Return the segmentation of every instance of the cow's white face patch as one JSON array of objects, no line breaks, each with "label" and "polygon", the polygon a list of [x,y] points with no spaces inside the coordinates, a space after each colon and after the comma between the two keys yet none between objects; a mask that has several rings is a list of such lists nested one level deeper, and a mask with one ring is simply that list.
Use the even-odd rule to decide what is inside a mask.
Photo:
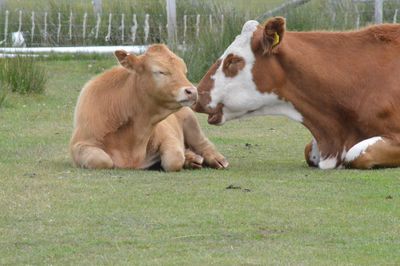
[{"label": "cow's white face patch", "polygon": [[345,157],[345,162],[352,162],[365,152],[369,146],[374,145],[376,142],[384,140],[381,138],[383,137],[373,137],[362,141],[358,143],[352,147],[350,149],[347,153]]},{"label": "cow's white face patch", "polygon": [[[253,34],[259,24],[257,21],[249,21],[244,24],[241,34],[236,37],[233,43],[229,46],[220,59],[222,63],[211,78],[214,80],[214,85],[210,92],[211,100],[209,104],[209,108],[214,108],[220,103],[224,104],[223,111],[223,115],[220,124],[222,124],[226,121],[243,117],[262,115],[284,115],[294,120],[302,122],[303,120],[302,116],[294,107],[291,103],[279,99],[277,95],[273,93],[262,93],[258,91],[254,81],[252,71],[255,61],[255,57],[251,47],[251,42]],[[224,61],[230,54],[244,59],[244,66],[235,76],[227,77],[223,70]]]}]

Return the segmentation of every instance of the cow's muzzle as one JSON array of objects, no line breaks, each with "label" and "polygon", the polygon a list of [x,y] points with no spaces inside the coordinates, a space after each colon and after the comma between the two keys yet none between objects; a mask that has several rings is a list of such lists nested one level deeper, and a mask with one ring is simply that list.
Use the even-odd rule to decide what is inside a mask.
[{"label": "cow's muzzle", "polygon": [[222,124],[223,120],[223,109],[224,105],[221,103],[219,103],[216,107],[216,108],[210,110],[210,112],[208,112],[209,116],[208,117],[208,123],[214,125],[218,125]]},{"label": "cow's muzzle", "polygon": [[197,102],[198,97],[197,88],[193,87],[187,87],[180,89],[182,90],[180,94],[183,95],[178,98],[180,98],[179,103],[183,106],[191,106]]}]

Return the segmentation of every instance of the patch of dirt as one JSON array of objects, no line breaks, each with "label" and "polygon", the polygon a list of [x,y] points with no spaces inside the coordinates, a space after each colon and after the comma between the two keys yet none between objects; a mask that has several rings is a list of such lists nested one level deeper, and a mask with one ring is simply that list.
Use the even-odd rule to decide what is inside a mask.
[{"label": "patch of dirt", "polygon": [[231,184],[224,189],[241,189],[241,187],[240,186],[236,186],[236,185]]},{"label": "patch of dirt", "polygon": [[25,173],[24,176],[27,177],[32,178],[36,177],[36,173]]},{"label": "patch of dirt", "polygon": [[230,190],[240,190],[244,192],[250,192],[252,191],[248,188],[242,188],[242,187],[238,185],[230,184],[230,185],[225,188],[225,189]]},{"label": "patch of dirt", "polygon": [[274,235],[283,234],[285,231],[281,229],[275,229],[263,228],[259,228],[259,234],[263,237],[270,237]]}]

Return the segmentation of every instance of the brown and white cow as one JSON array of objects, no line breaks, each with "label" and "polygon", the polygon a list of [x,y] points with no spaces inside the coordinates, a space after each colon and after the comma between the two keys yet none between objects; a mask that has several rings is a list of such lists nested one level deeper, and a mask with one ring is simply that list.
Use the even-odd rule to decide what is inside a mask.
[{"label": "brown and white cow", "polygon": [[198,86],[199,100],[194,110],[209,114],[209,123],[220,125],[229,120],[259,115],[284,115],[305,125],[312,132],[313,140],[305,148],[306,160],[310,166],[317,166],[322,169],[344,167],[365,169],[379,167],[395,167],[400,165],[400,25],[381,25],[368,27],[359,31],[341,32],[297,32],[285,31],[285,18],[275,17],[261,25],[256,21],[246,21],[241,33],[206,74]]},{"label": "brown and white cow", "polygon": [[145,169],[160,161],[164,171],[177,171],[185,167],[200,168],[203,163],[214,168],[226,168],[228,164],[224,157],[218,152],[202,132],[193,111],[188,106],[192,105],[197,99],[197,90],[186,78],[186,66],[182,59],[173,54],[165,45],[153,45],[141,56],[132,55],[122,50],[116,51],[115,55],[121,65],[105,72],[87,83],[82,90],[75,110],[74,129],[70,145],[70,150],[74,163],[78,166],[86,168],[122,168]]}]

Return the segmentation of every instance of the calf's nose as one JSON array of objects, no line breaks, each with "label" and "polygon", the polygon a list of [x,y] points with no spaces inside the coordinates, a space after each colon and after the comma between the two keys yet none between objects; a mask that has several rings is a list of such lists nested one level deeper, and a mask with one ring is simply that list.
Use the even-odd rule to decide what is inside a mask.
[{"label": "calf's nose", "polygon": [[185,95],[186,95],[189,100],[196,101],[198,96],[197,89],[198,88],[192,87],[186,87],[184,90]]}]

